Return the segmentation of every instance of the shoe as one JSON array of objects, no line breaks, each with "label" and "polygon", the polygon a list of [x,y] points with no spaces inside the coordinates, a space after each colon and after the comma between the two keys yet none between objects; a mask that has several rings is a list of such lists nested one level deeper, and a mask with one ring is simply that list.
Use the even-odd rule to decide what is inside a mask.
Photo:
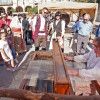
[{"label": "shoe", "polygon": [[31,43],[26,43],[26,45],[31,45]]},{"label": "shoe", "polygon": [[7,68],[7,70],[11,71],[15,71],[15,68],[10,67],[12,68]]},{"label": "shoe", "polygon": [[18,68],[17,64],[14,68],[16,71]]},{"label": "shoe", "polygon": [[4,66],[4,64],[0,64],[0,66]]},{"label": "shoe", "polygon": [[14,61],[17,63],[18,63],[18,61],[15,57]]}]

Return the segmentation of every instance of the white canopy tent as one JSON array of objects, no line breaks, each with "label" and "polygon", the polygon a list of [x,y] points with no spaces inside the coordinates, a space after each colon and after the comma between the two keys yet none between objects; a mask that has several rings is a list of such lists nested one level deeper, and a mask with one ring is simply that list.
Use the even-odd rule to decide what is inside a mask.
[{"label": "white canopy tent", "polygon": [[38,4],[38,11],[42,10],[43,7],[47,7],[49,10],[49,11],[53,12],[60,11],[66,13],[79,13],[79,16],[83,16],[81,15],[85,13],[91,14],[89,15],[92,16],[94,19],[95,21],[96,18],[98,6],[98,3],[84,3],[70,2],[54,2],[50,3],[44,2],[46,3],[42,3]]}]

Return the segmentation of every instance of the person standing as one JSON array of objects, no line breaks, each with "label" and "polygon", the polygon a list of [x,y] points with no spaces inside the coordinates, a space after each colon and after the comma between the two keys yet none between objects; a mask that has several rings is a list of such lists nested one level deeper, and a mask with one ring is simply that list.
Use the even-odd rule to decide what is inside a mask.
[{"label": "person standing", "polygon": [[74,27],[74,33],[69,47],[71,48],[72,47],[73,52],[76,53],[77,51],[77,43],[76,45],[77,41],[78,31],[78,27],[80,22],[83,21],[83,17],[78,17],[78,19],[72,27],[73,29]]},{"label": "person standing", "polygon": [[[10,49],[8,44],[7,37],[7,33],[3,32],[5,31],[3,29],[0,33],[0,51],[3,59],[7,67],[8,67],[7,70],[14,71],[16,70],[17,66],[15,66],[14,62],[14,58],[13,57]],[[8,62],[10,61],[11,63],[11,68]]]},{"label": "person standing", "polygon": [[90,15],[89,14],[85,14],[83,18],[83,21],[79,23],[77,30],[78,29],[77,45],[77,53],[80,54],[84,54],[86,49],[86,45],[87,46],[90,33],[92,31],[92,27],[93,25],[90,21]]},{"label": "person standing", "polygon": [[21,18],[17,16],[13,17],[13,18],[10,25],[11,28],[14,33],[14,49],[17,56],[21,53],[25,52],[26,51],[26,47],[23,39],[23,35],[22,24],[20,21],[21,21]]},{"label": "person standing", "polygon": [[35,51],[38,51],[41,43],[42,43],[42,50],[46,50],[47,34],[47,29],[46,20],[46,16],[48,12],[48,10],[45,6],[42,10],[42,14],[40,15],[35,16],[33,20],[33,29],[32,29],[34,33],[32,34],[34,34],[35,44]]},{"label": "person standing", "polygon": [[52,42],[53,39],[58,39],[59,43],[61,47],[62,51],[64,51],[64,45],[63,41],[65,30],[65,21],[61,19],[62,14],[60,14],[62,13],[58,11],[57,13],[56,11],[55,17],[55,21],[52,23],[51,24],[52,30],[53,28],[53,33],[50,43],[49,50],[52,50],[53,49]]},{"label": "person standing", "polygon": [[29,23],[26,19],[26,15],[24,14],[23,14],[22,27],[23,27],[24,37],[25,44],[27,45],[31,44],[29,42]]}]

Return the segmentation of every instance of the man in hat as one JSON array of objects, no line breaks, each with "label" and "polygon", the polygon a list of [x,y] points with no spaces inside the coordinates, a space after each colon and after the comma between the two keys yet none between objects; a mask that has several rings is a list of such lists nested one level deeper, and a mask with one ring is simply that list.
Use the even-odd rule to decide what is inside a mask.
[{"label": "man in hat", "polygon": [[53,33],[50,43],[49,50],[52,50],[53,49],[52,44],[52,39],[58,39],[60,45],[63,53],[64,49],[64,45],[63,41],[65,29],[65,21],[61,19],[62,15],[60,11],[59,11],[55,13],[55,21],[52,23],[51,24],[52,30],[53,28]]}]

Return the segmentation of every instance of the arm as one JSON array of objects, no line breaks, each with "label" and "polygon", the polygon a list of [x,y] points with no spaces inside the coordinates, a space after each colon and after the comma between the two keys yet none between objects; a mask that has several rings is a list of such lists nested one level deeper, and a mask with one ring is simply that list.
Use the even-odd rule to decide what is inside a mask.
[{"label": "arm", "polygon": [[65,30],[65,21],[63,19],[62,24],[62,38],[64,36]]},{"label": "arm", "polygon": [[0,49],[6,60],[7,58],[8,60],[8,58],[4,50],[5,49]]},{"label": "arm", "polygon": [[35,16],[32,23],[33,25],[32,26],[32,30],[35,31],[36,22],[36,18],[38,17]]},{"label": "arm", "polygon": [[63,58],[67,61],[74,61],[74,57],[65,57]]}]

